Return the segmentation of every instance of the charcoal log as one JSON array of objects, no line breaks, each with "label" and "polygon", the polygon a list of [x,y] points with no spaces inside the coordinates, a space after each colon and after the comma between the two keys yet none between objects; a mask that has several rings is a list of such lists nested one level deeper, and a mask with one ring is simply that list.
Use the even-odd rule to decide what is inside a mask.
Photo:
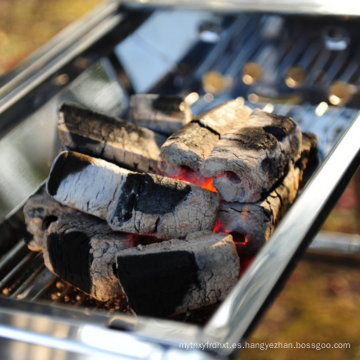
[{"label": "charcoal log", "polygon": [[47,193],[60,203],[106,220],[113,230],[141,234],[151,234],[161,239],[169,239],[177,237],[183,237],[192,232],[203,230],[212,230],[219,206],[220,198],[218,194],[189,183],[157,175],[134,173],[100,159],[96,159],[79,153],[64,151],[54,160],[47,183]]},{"label": "charcoal log", "polygon": [[301,157],[295,165],[291,163],[287,174],[280,184],[263,200],[253,203],[238,203],[222,202],[217,218],[216,225],[216,231],[224,232],[232,234],[239,253],[250,255],[255,254],[270,237],[276,226],[285,214],[294,201],[296,197],[299,185],[299,181],[311,155],[316,153],[316,139],[312,133],[307,133],[303,135]]},{"label": "charcoal log", "polygon": [[191,121],[191,111],[189,107],[181,96],[171,95],[145,94],[132,95],[130,101],[129,120],[135,124],[163,134],[170,135]]},{"label": "charcoal log", "polygon": [[139,315],[162,317],[194,309],[223,300],[236,283],[239,276],[240,262],[231,235],[217,234],[210,232],[199,232],[187,236],[185,240],[179,240],[175,239],[145,246],[125,250],[118,253],[117,260],[117,272],[120,284],[128,299],[129,305],[133,312]]},{"label": "charcoal log", "polygon": [[210,154],[214,146],[222,136],[236,126],[247,122],[252,109],[242,105],[240,101],[236,100],[232,100],[211,109],[197,116],[189,123],[169,137],[162,146],[160,156],[163,161],[162,165],[163,171],[170,176],[176,176],[176,173],[182,171],[182,167],[186,167],[199,174],[200,167],[203,162]]},{"label": "charcoal log", "polygon": [[302,137],[301,130],[291,118],[267,113],[257,109],[252,112],[248,122],[236,127],[222,137],[201,167],[201,172],[204,177],[213,177],[213,184],[225,201],[232,202],[255,202],[267,195],[275,184],[283,178],[290,162],[295,162],[300,158]]},{"label": "charcoal log", "polygon": [[79,212],[74,209],[62,205],[49,196],[46,192],[45,187],[41,187],[37,193],[29,198],[23,209],[27,233],[25,239],[29,249],[33,251],[41,251],[45,240],[45,232],[51,223],[68,214],[74,216]]},{"label": "charcoal log", "polygon": [[107,223],[97,218],[80,212],[62,205],[57,202],[46,193],[44,188],[41,188],[38,193],[30,198],[24,208],[25,219],[28,233],[32,236],[28,244],[29,249],[35,251],[43,251],[45,265],[54,273],[70,284],[101,301],[105,301],[123,294],[114,271],[116,260],[115,254],[122,250],[130,247],[133,243],[133,235],[112,231]]},{"label": "charcoal log", "polygon": [[132,236],[129,234],[111,231],[107,223],[99,219],[89,215],[80,213],[75,216],[68,214],[56,221],[51,223],[45,232],[46,241],[43,242],[43,252],[45,265],[56,275],[73,286],[101,301],[106,301],[111,298],[117,297],[123,294],[114,271],[117,253],[132,246]]},{"label": "charcoal log", "polygon": [[71,104],[61,104],[59,112],[59,122],[58,127],[61,141],[64,148],[80,152],[92,156],[98,157],[114,163],[137,171],[144,172],[160,173],[159,161],[160,148],[167,138],[162,135],[157,134],[148,129],[143,128],[119,119],[99,114],[87,109],[84,109]]},{"label": "charcoal log", "polygon": [[238,203],[222,202],[217,216],[216,231],[222,231],[232,234],[239,253],[249,255],[255,254],[269,238],[276,226],[295,199],[297,194],[300,177],[300,170],[292,165],[282,183],[263,200],[253,203]]}]

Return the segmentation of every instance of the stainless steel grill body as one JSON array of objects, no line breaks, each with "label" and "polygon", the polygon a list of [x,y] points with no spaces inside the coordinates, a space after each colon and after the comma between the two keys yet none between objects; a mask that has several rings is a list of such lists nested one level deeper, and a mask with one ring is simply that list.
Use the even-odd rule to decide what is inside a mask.
[{"label": "stainless steel grill body", "polygon": [[[302,255],[358,166],[360,121],[357,108],[360,79],[358,41],[352,30],[359,20],[331,19],[331,25],[340,31],[346,48],[334,50],[334,39],[329,39],[329,18],[312,19],[317,29],[308,32],[304,26],[309,18],[254,14],[218,14],[211,11],[188,11],[153,9],[135,9],[119,6],[118,2],[106,2],[98,9],[65,31],[9,74],[0,79],[0,205],[0,292],[0,344],[5,358],[16,351],[20,358],[31,358],[31,354],[45,353],[45,358],[83,359],[88,358],[178,358],[189,356],[201,359],[236,355],[234,349],[218,347],[203,351],[194,349],[186,351],[178,344],[189,343],[236,343],[245,339],[261,314]],[[130,93],[144,91],[183,94],[195,93],[200,97],[192,106],[193,113],[199,113],[224,101],[242,96],[249,106],[264,108],[268,111],[293,117],[304,131],[314,131],[319,141],[319,165],[285,218],[231,293],[215,312],[205,326],[201,326],[216,307],[172,320],[137,318],[130,316],[125,299],[104,303],[96,301],[65,284],[43,266],[42,254],[30,253],[22,240],[24,230],[21,209],[24,202],[46,178],[51,162],[59,148],[56,132],[56,108],[63,100],[71,101],[111,115],[125,116]],[[326,102],[334,80],[346,82],[353,90],[345,106],[329,107]],[[226,85],[218,92],[208,93],[204,91],[203,77],[209,70],[221,73]],[[291,87],[286,82],[287,70],[294,65],[303,68],[307,75],[300,84]],[[244,66],[248,63],[255,63],[261,68],[262,76],[251,84],[244,82]],[[180,320],[189,320],[199,325],[183,324]],[[65,74],[68,83],[56,81]],[[319,79],[317,71],[322,71],[327,75]],[[324,243],[319,238],[314,248]]]}]

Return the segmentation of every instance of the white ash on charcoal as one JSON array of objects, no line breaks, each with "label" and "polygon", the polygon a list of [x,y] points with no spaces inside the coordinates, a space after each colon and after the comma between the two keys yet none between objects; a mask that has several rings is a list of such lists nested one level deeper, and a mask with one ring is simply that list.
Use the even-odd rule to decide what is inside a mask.
[{"label": "white ash on charcoal", "polygon": [[28,244],[29,249],[35,251],[43,251],[45,265],[54,273],[70,284],[101,301],[105,301],[123,294],[114,271],[116,260],[115,254],[132,246],[133,240],[133,235],[112,231],[107,223],[97,218],[80,212],[60,204],[50,197],[43,188],[38,193],[30,198],[24,208],[27,230],[32,237]]},{"label": "white ash on charcoal", "polygon": [[225,201],[232,202],[255,202],[264,197],[271,189],[285,174],[290,162],[295,162],[300,158],[302,137],[301,130],[291,118],[272,114],[256,109],[252,113],[248,122],[234,128],[226,134],[222,138],[215,146],[211,153],[201,166],[201,172],[204,177],[213,177],[213,184]]},{"label": "white ash on charcoal", "polygon": [[163,134],[170,135],[191,121],[192,116],[190,107],[186,103],[183,97],[174,95],[144,94],[131,95],[128,120],[139,126],[141,126]]},{"label": "white ash on charcoal", "polygon": [[27,244],[29,249],[33,251],[41,251],[45,237],[45,231],[51,223],[55,221],[69,213],[74,216],[78,213],[78,211],[69,207],[62,205],[49,196],[46,192],[45,187],[41,187],[38,192],[29,198],[23,209],[26,227],[26,232],[25,241]]},{"label": "white ash on charcoal", "polygon": [[256,253],[269,238],[273,232],[277,223],[279,222],[283,215],[296,198],[300,176],[300,169],[291,165],[287,175],[284,179],[283,183],[280,185],[263,200],[253,203],[222,202],[220,208],[217,218],[217,230],[233,234],[239,253],[250,255]]},{"label": "white ash on charcoal", "polygon": [[160,147],[165,142],[166,137],[149,130],[119,119],[107,116],[70,104],[64,104],[60,105],[59,114],[59,122],[58,127],[61,141],[64,148],[80,152],[89,155],[101,158],[119,165],[142,172],[160,173],[159,164]]},{"label": "white ash on charcoal", "polygon": [[61,203],[106,220],[113,230],[141,234],[151,234],[161,239],[169,239],[177,237],[183,237],[192,232],[213,229],[220,201],[219,195],[195,185],[181,181],[156,175],[136,173],[126,170],[106,161],[78,153],[65,151],[59,154],[53,163],[47,183],[47,193]]},{"label": "white ash on charcoal", "polygon": [[232,100],[215,107],[193,118],[191,122],[171,135],[162,146],[160,156],[163,161],[162,167],[166,174],[170,176],[175,176],[182,171],[182,167],[189,168],[198,174],[202,163],[210,154],[214,146],[222,136],[236,126],[248,121],[251,111],[251,109],[244,105],[238,100]]},{"label": "white ash on charcoal", "polygon": [[216,227],[216,231],[220,231],[232,234],[239,253],[251,255],[256,253],[270,237],[279,221],[280,221],[296,198],[300,180],[305,166],[309,160],[309,155],[316,153],[316,139],[312,134],[308,133],[303,137],[301,158],[296,165],[291,163],[287,174],[281,182],[265,199],[254,203],[238,203],[222,202],[220,208],[217,218]]},{"label": "white ash on charcoal", "polygon": [[55,274],[68,283],[100,301],[104,301],[122,295],[123,293],[114,270],[116,266],[116,254],[120,251],[132,247],[132,235],[113,231],[109,227],[106,222],[92,216],[85,214],[79,214],[75,217],[68,214],[62,218],[51,224],[45,232],[46,240],[42,249],[44,257],[45,265]]},{"label": "white ash on charcoal", "polygon": [[211,232],[198,232],[187,236],[185,240],[179,240],[175,239],[145,246],[125,250],[118,253],[117,260],[117,272],[120,284],[128,299],[129,305],[133,312],[139,315],[163,317],[208,305],[224,299],[236,283],[239,277],[240,261],[231,235]]}]

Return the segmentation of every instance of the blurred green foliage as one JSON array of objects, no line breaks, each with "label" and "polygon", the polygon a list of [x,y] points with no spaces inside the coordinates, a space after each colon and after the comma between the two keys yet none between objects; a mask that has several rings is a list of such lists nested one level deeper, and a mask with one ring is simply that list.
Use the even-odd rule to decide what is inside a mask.
[{"label": "blurred green foliage", "polygon": [[102,2],[101,0],[0,0],[0,74],[4,73],[16,65],[18,62],[45,43],[53,36],[66,26]]}]

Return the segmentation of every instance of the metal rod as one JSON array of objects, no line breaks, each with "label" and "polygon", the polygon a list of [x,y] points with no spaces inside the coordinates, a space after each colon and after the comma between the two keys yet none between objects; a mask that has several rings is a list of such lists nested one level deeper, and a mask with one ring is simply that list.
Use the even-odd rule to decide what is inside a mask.
[{"label": "metal rod", "polygon": [[15,257],[21,253],[21,251],[26,251],[27,248],[25,242],[22,240],[20,240],[0,261],[0,272],[12,261],[13,261]]},{"label": "metal rod", "polygon": [[117,10],[119,4],[114,1],[108,1],[99,5],[93,10],[77,21],[72,23],[54,37],[42,47],[18,65],[16,69],[0,79],[0,97],[2,97],[21,83],[21,82],[39,72],[42,67],[60,54],[75,41],[88,33],[91,29]]},{"label": "metal rod", "polygon": [[45,266],[43,263],[43,261],[41,257],[39,262],[39,259],[36,259],[39,264],[39,265],[36,270],[32,272],[28,278],[24,281],[22,283],[18,288],[13,294],[11,294],[10,298],[17,298],[31,283],[40,273],[44,268]]},{"label": "metal rod", "polygon": [[36,256],[39,255],[33,252],[31,252],[24,258],[13,268],[12,269],[0,282],[0,290],[4,289],[3,288],[7,283],[9,281],[28,263]]},{"label": "metal rod", "polygon": [[52,60],[46,65],[42,67],[41,72],[35,74],[22,82],[20,86],[11,91],[2,98],[0,100],[0,113],[1,113],[8,109],[37,86],[77,56],[84,52],[91,45],[113,29],[122,21],[123,16],[119,14],[120,15],[114,15],[106,19],[101,23],[92,29],[82,38],[76,42],[62,53],[59,57]]},{"label": "metal rod", "polygon": [[24,297],[21,297],[22,300],[28,299],[31,301],[35,301],[42,297],[44,295],[57,279],[57,277],[53,274],[46,268],[44,268],[42,272],[38,277],[36,282],[34,283],[32,288],[26,293],[24,293]]}]

